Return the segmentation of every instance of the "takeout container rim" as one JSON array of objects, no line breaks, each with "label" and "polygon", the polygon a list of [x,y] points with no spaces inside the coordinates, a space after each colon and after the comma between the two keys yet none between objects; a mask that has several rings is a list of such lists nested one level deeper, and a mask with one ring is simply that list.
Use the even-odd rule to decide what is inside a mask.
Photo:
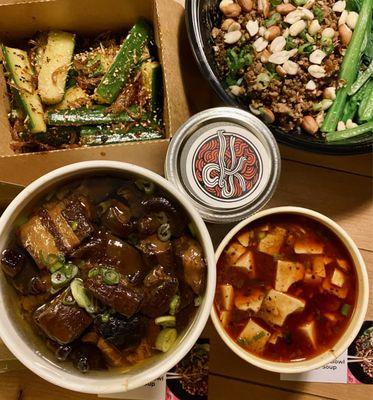
[{"label": "takeout container rim", "polygon": [[241,358],[249,363],[258,367],[272,372],[293,374],[291,373],[301,373],[320,368],[338,358],[351,344],[358,333],[364,321],[368,306],[369,298],[369,284],[366,266],[362,256],[358,248],[352,239],[342,227],[330,218],[316,211],[307,208],[292,206],[281,206],[267,209],[259,212],[240,222],[229,231],[220,243],[215,253],[215,261],[218,262],[220,256],[233,237],[242,229],[254,221],[266,216],[288,213],[289,214],[298,214],[315,220],[328,228],[342,241],[353,261],[355,270],[357,275],[357,296],[353,314],[345,332],[332,349],[310,359],[301,361],[291,362],[278,362],[264,359],[245,350],[236,343],[232,339],[223,327],[217,314],[214,301],[211,310],[211,318],[215,328],[221,338],[232,351]]},{"label": "takeout container rim", "polygon": [[216,282],[216,275],[214,251],[209,233],[201,217],[188,200],[167,180],[154,172],[132,164],[122,162],[97,160],[71,164],[52,171],[42,176],[30,184],[17,195],[9,205],[0,218],[0,232],[1,246],[7,245],[4,236],[4,231],[13,217],[18,215],[25,207],[52,186],[78,176],[94,174],[111,171],[115,174],[134,175],[140,175],[152,180],[160,187],[172,195],[184,210],[188,213],[195,225],[203,248],[208,271],[205,291],[203,301],[193,320],[184,334],[182,340],[171,349],[169,355],[165,354],[163,359],[138,374],[134,374],[126,377],[125,373],[120,373],[116,376],[100,379],[79,373],[72,374],[57,366],[51,361],[38,354],[25,342],[13,325],[4,301],[3,296],[0,296],[0,312],[2,319],[0,326],[0,336],[11,352],[28,368],[44,379],[61,387],[83,393],[100,394],[106,394],[124,392],[135,389],[146,384],[164,374],[180,361],[190,350],[199,337],[210,315]]}]

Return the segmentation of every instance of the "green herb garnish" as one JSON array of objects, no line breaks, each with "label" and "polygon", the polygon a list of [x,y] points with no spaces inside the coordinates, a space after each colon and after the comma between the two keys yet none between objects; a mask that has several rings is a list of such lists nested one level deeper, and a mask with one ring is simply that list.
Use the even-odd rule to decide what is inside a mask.
[{"label": "green herb garnish", "polygon": [[347,317],[350,311],[351,307],[351,305],[347,304],[343,304],[343,306],[341,308],[340,312],[343,316]]},{"label": "green herb garnish", "polygon": [[314,15],[320,24],[322,22],[324,18],[324,14],[322,9],[319,7],[314,7],[313,10],[312,9]]},{"label": "green herb garnish", "polygon": [[76,231],[78,228],[78,222],[76,221],[72,221],[70,224],[71,229],[74,231]]}]

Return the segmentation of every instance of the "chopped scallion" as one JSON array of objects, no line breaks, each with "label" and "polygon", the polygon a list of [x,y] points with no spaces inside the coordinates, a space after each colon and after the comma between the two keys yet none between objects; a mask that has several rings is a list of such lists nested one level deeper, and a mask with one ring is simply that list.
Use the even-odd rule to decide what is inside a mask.
[{"label": "chopped scallion", "polygon": [[351,307],[351,305],[347,304],[343,304],[343,306],[341,308],[340,312],[343,316],[347,317],[350,311]]}]

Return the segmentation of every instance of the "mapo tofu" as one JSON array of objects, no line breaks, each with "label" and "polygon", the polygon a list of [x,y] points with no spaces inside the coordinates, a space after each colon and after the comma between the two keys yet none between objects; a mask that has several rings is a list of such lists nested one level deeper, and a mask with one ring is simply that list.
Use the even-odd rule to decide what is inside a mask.
[{"label": "mapo tofu", "polygon": [[215,298],[215,307],[221,323],[233,340],[246,350],[269,360],[287,362],[308,359],[332,348],[346,330],[353,312],[356,300],[356,273],[348,251],[338,237],[324,226],[312,219],[291,214],[282,214],[263,218],[247,226],[237,233],[222,253],[218,261],[217,272],[217,288]]}]

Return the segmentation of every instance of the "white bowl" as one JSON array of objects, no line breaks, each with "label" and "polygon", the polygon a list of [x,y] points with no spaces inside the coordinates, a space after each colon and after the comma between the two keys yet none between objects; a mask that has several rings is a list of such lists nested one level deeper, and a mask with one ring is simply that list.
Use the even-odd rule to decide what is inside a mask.
[{"label": "white bowl", "polygon": [[103,394],[122,392],[134,389],[146,384],[164,374],[183,358],[192,347],[199,337],[209,317],[214,295],[216,276],[214,252],[210,236],[203,221],[196,210],[192,207],[190,201],[181,194],[166,180],[160,176],[146,169],[131,164],[109,161],[89,161],[69,165],[53,171],[39,178],[24,189],[10,204],[0,219],[0,252],[6,247],[16,219],[49,193],[57,186],[76,178],[99,174],[122,176],[134,176],[143,177],[153,182],[161,188],[180,205],[195,225],[199,240],[202,245],[208,269],[206,290],[203,301],[194,318],[185,330],[179,336],[177,341],[171,350],[164,354],[157,355],[135,366],[127,372],[112,371],[93,371],[84,375],[72,367],[70,363],[58,363],[39,337],[32,332],[28,324],[19,316],[16,292],[0,274],[0,336],[8,348],[25,366],[44,379],[54,384],[68,389],[86,393]]},{"label": "white bowl", "polygon": [[321,367],[334,360],[346,350],[358,333],[363,322],[367,310],[369,294],[369,290],[368,277],[364,261],[357,247],[350,237],[339,225],[329,218],[310,209],[288,206],[264,210],[242,221],[238,224],[228,233],[220,244],[215,253],[216,262],[221,254],[234,235],[247,225],[263,217],[273,215],[286,213],[303,215],[319,222],[328,228],[337,235],[344,244],[349,252],[354,263],[357,274],[358,295],[356,305],[351,319],[346,331],[333,348],[313,358],[304,361],[290,362],[278,362],[267,360],[246,351],[235,342],[228,334],[223,327],[218,317],[215,307],[213,307],[211,314],[212,320],[217,331],[223,340],[230,349],[245,361],[263,369],[275,372],[284,373],[299,373],[309,371]]}]

